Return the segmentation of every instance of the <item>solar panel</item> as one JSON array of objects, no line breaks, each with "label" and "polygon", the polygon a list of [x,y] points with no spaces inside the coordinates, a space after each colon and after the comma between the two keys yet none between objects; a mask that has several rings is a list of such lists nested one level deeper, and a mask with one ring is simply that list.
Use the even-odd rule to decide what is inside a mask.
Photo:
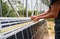
[{"label": "solar panel", "polygon": [[24,39],[28,39],[27,30],[25,30],[27,29],[23,30]]},{"label": "solar panel", "polygon": [[16,35],[13,35],[11,36],[5,39],[16,39],[15,36]]},{"label": "solar panel", "polygon": [[31,36],[30,26],[28,29],[29,39],[31,39],[32,35]]},{"label": "solar panel", "polygon": [[17,35],[16,33],[17,39],[23,39],[22,32],[21,30],[19,33],[18,31]]},{"label": "solar panel", "polygon": [[34,30],[32,25],[31,27],[31,31],[32,37],[34,34]]}]

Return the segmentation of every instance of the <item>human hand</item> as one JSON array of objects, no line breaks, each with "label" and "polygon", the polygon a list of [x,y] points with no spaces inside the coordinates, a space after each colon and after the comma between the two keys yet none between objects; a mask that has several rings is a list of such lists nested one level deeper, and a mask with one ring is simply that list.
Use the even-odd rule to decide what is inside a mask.
[{"label": "human hand", "polygon": [[33,19],[33,21],[37,21],[41,18],[37,17]]},{"label": "human hand", "polygon": [[38,16],[30,16],[30,17],[32,20]]},{"label": "human hand", "polygon": [[40,18],[37,16],[30,16],[30,18],[34,21],[38,21]]}]

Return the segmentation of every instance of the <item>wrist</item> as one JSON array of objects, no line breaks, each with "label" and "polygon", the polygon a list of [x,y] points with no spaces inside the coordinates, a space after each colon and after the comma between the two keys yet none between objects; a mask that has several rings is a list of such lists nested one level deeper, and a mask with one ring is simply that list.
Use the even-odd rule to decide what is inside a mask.
[{"label": "wrist", "polygon": [[39,17],[40,17],[40,15],[36,16]]},{"label": "wrist", "polygon": [[40,19],[40,17],[37,18]]}]

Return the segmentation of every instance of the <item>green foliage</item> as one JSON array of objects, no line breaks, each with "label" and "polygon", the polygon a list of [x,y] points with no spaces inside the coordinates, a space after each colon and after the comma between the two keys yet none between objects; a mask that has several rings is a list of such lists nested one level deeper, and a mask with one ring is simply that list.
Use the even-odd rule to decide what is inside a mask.
[{"label": "green foliage", "polygon": [[47,0],[46,0],[45,4],[48,6],[50,6],[50,2]]},{"label": "green foliage", "polygon": [[45,11],[40,11],[39,14],[41,14]]},{"label": "green foliage", "polygon": [[8,17],[17,17],[17,16],[13,9],[11,9],[8,15]]},{"label": "green foliage", "polygon": [[[17,12],[19,13],[21,17],[26,17],[26,9],[21,9]],[[28,12],[28,16],[31,16],[32,12],[30,9]]]},{"label": "green foliage", "polygon": [[30,9],[28,12],[29,15],[27,16],[31,16],[32,12]]},{"label": "green foliage", "polygon": [[[9,6],[5,3],[7,2],[2,2],[2,9],[3,13],[2,11],[3,17],[6,17],[6,15],[9,9],[10,9],[9,13],[7,17],[17,17],[17,16],[13,9],[9,8]],[[26,17],[26,8],[23,8],[23,6],[18,6],[20,7],[18,12],[21,17]],[[32,16],[31,15],[33,11],[34,10],[29,10],[28,12],[28,16]],[[34,15],[37,15],[37,13],[41,13],[43,12],[39,12],[35,10],[34,13]],[[19,1],[19,3],[20,3],[20,2]]]},{"label": "green foliage", "polygon": [[24,12],[25,14],[26,12],[26,10],[20,9],[18,12],[21,17],[25,16]]},{"label": "green foliage", "polygon": [[35,9],[34,14],[34,15],[38,15],[36,14],[38,13]]},{"label": "green foliage", "polygon": [[[7,2],[2,2],[2,13],[3,15],[1,16],[6,17],[7,12],[8,14],[9,6],[5,3]],[[13,9],[10,9],[8,16],[9,17],[17,17],[17,16]]]},{"label": "green foliage", "polygon": [[42,2],[43,3],[47,5],[48,6],[50,6],[50,2],[47,0],[41,0]]},{"label": "green foliage", "polygon": [[8,11],[8,7],[9,8],[7,4],[2,2],[2,13],[3,15],[1,16],[5,17]]}]

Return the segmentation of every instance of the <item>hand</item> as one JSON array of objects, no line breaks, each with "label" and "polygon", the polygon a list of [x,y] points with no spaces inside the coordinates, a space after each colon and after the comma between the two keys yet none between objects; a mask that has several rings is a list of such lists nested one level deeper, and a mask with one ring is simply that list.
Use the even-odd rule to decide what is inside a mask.
[{"label": "hand", "polygon": [[37,17],[33,19],[33,21],[37,21],[41,18]]},{"label": "hand", "polygon": [[34,21],[38,21],[39,19],[39,17],[37,16],[31,16],[30,18]]},{"label": "hand", "polygon": [[36,18],[38,16],[30,16],[30,17],[32,20]]}]

